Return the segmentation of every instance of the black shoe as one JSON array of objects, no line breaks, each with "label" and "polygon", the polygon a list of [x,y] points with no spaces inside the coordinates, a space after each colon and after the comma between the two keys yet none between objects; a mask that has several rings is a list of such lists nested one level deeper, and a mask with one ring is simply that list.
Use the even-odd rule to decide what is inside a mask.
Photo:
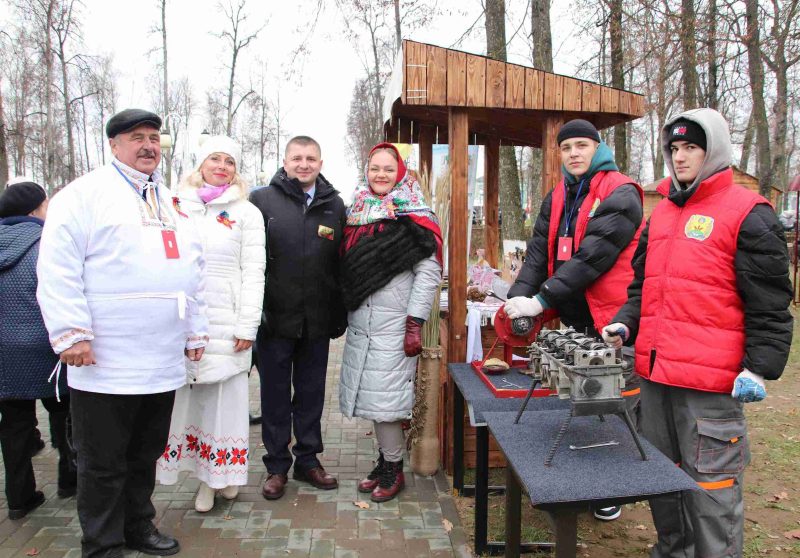
[{"label": "black shoe", "polygon": [[180,547],[179,543],[175,538],[162,534],[152,525],[151,528],[137,535],[126,535],[126,539],[125,546],[130,549],[136,550],[145,554],[152,555],[163,556],[174,555],[180,551]]},{"label": "black shoe", "polygon": [[249,417],[249,424],[254,425],[261,424],[262,420],[262,419],[261,415],[253,416],[255,415],[250,414]]},{"label": "black shoe", "polygon": [[598,508],[594,509],[594,517],[600,520],[605,521],[611,521],[616,519],[620,517],[621,513],[621,506],[610,506],[612,507]]},{"label": "black shoe", "polygon": [[44,494],[40,491],[36,491],[34,494],[22,508],[12,509],[8,509],[8,517],[12,520],[19,520],[25,517],[33,510],[37,508],[45,502]]},{"label": "black shoe", "polygon": [[65,488],[59,487],[57,493],[58,498],[63,499],[69,498],[76,495],[77,491],[76,485],[71,487],[63,487]]}]

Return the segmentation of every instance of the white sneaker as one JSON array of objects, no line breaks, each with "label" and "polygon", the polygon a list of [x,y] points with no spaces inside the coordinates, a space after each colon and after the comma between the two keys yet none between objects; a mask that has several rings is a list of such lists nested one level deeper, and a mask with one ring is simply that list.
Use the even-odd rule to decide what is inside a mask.
[{"label": "white sneaker", "polygon": [[609,507],[603,508],[598,508],[594,510],[594,517],[600,520],[605,521],[609,521],[614,520],[620,517],[621,513],[621,506],[613,506]]},{"label": "white sneaker", "polygon": [[205,482],[201,482],[195,501],[195,510],[200,513],[204,513],[210,511],[214,506],[214,501],[216,490],[211,488]]},{"label": "white sneaker", "polygon": [[238,495],[239,491],[239,486],[235,485],[232,485],[220,490],[220,494],[227,500],[231,500],[235,499]]}]

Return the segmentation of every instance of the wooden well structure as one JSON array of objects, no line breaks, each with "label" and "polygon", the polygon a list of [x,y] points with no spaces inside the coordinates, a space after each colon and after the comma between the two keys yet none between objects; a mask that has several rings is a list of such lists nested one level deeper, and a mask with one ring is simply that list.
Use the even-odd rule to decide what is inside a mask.
[{"label": "wooden well structure", "polygon": [[[500,146],[526,146],[543,148],[542,187],[544,193],[557,184],[561,176],[556,136],[563,123],[575,118],[587,119],[600,129],[634,120],[645,113],[643,97],[638,94],[465,52],[404,40],[396,62],[384,107],[384,131],[388,141],[419,144],[420,168],[431,168],[433,143],[448,144],[451,175],[451,208],[448,256],[449,282],[448,294],[449,306],[448,335],[441,343],[447,348],[447,362],[464,362],[466,357],[467,226],[471,213],[468,207],[468,145],[484,145],[484,166],[485,234],[486,259],[494,267],[498,266],[499,225],[498,220]],[[442,443],[442,462],[449,470],[452,424],[449,402],[453,387],[448,382],[440,402],[440,431]]]}]

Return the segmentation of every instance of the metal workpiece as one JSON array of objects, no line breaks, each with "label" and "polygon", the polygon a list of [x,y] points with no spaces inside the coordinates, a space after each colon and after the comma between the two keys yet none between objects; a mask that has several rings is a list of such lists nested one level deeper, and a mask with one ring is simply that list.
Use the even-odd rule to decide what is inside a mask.
[{"label": "metal workpiece", "polygon": [[[564,330],[554,330],[542,329],[528,349],[530,359],[528,372],[534,379],[534,386],[540,383],[542,388],[548,388],[556,392],[558,397],[571,401],[570,411],[544,463],[550,467],[563,435],[568,428],[572,417],[595,415],[604,421],[604,415],[618,414],[625,422],[632,435],[643,460],[647,459],[626,408],[626,403],[623,393],[625,386],[625,374],[630,371],[633,364],[628,357],[623,357],[621,350],[616,350],[599,340],[569,328]],[[530,399],[530,392],[523,403],[517,416],[517,423]]]}]

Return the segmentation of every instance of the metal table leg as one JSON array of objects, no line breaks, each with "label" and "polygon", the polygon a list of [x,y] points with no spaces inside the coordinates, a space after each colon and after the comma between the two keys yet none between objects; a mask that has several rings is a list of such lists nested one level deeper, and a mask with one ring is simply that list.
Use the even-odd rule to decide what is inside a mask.
[{"label": "metal table leg", "polygon": [[521,532],[521,488],[512,467],[509,465],[506,469],[506,493],[505,491],[506,533],[505,558],[519,558],[520,554]]},{"label": "metal table leg", "polygon": [[475,508],[474,525],[475,547],[476,554],[483,554],[487,551],[488,521],[488,487],[489,465],[489,435],[487,426],[478,426],[476,430],[476,465],[475,488]]},{"label": "metal table leg", "polygon": [[453,461],[453,487],[460,495],[464,485],[464,422],[465,402],[462,394],[456,384],[453,391],[453,453],[452,457]]}]

